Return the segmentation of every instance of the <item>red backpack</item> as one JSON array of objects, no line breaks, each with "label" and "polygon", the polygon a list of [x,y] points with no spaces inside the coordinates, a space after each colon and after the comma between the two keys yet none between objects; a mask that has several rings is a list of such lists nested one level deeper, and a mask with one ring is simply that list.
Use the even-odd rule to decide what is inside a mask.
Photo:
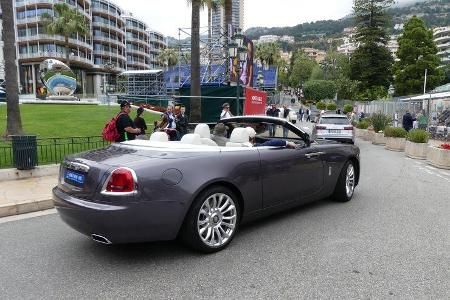
[{"label": "red backpack", "polygon": [[122,112],[120,112],[107,123],[104,128],[102,132],[103,139],[110,142],[114,142],[119,140],[120,136],[120,135],[117,129],[116,122],[120,115],[125,114]]}]

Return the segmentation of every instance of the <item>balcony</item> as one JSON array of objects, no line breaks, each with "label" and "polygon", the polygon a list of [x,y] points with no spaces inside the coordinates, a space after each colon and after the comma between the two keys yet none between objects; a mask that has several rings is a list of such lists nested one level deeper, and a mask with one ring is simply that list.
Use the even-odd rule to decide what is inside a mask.
[{"label": "balcony", "polygon": [[122,60],[126,60],[125,56],[121,55],[116,52],[100,50],[95,50],[93,51],[94,55],[106,56],[109,57],[113,56]]},{"label": "balcony", "polygon": [[139,43],[143,45],[148,46],[148,42],[147,42],[144,40],[132,37],[126,37],[126,42],[132,42]]},{"label": "balcony", "polygon": [[64,37],[57,35],[41,34],[37,34],[35,35],[22,37],[18,37],[17,40],[17,42],[26,42],[40,40],[45,40],[60,41],[64,42]]},{"label": "balcony", "polygon": [[146,64],[142,62],[132,61],[127,61],[127,65],[133,66],[137,66],[142,67],[148,69],[149,69],[149,65]]},{"label": "balcony", "polygon": [[30,5],[41,4],[47,4],[52,5],[56,2],[58,2],[59,1],[49,0],[23,0],[19,1],[16,1],[16,7],[21,7]]},{"label": "balcony", "polygon": [[96,41],[100,41],[108,43],[112,43],[119,46],[124,47],[125,47],[125,44],[117,40],[110,38],[97,36],[93,36],[93,40]]},{"label": "balcony", "polygon": [[[21,53],[19,55],[19,59],[25,60],[28,59],[39,59],[54,58],[62,60],[65,60],[65,55],[64,53],[49,51],[40,52],[42,51],[35,53],[29,53],[25,54]],[[70,61],[73,62],[78,62],[86,64],[91,65],[93,64],[92,60],[78,56],[70,55]]]},{"label": "balcony", "polygon": [[437,48],[440,49],[445,49],[450,48],[450,42],[442,44],[436,44]]},{"label": "balcony", "polygon": [[448,35],[439,37],[435,38],[434,37],[434,42],[437,44],[443,43],[447,41],[450,41],[450,34]]},{"label": "balcony", "polygon": [[147,52],[135,49],[127,49],[129,48],[126,49],[127,53],[140,55],[144,56],[148,56],[149,58],[149,54]]},{"label": "balcony", "polygon": [[116,12],[112,12],[108,10],[98,6],[92,6],[92,12],[102,13],[107,15],[117,17],[115,18],[120,18],[121,16]]},{"label": "balcony", "polygon": [[119,33],[123,36],[125,35],[125,33],[124,29],[119,28],[116,26],[108,23],[98,22],[92,22],[92,26],[95,26],[103,28],[107,28]]}]

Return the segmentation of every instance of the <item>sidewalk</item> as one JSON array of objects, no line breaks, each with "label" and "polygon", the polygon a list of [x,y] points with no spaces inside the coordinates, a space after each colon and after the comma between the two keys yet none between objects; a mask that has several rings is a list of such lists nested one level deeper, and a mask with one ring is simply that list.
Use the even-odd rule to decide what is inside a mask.
[{"label": "sidewalk", "polygon": [[49,175],[51,176],[35,177],[24,179],[5,181],[0,182],[2,187],[0,190],[0,217],[4,217],[9,216],[43,210],[53,208],[52,194],[51,192],[53,187],[57,185],[58,177],[57,175]]}]

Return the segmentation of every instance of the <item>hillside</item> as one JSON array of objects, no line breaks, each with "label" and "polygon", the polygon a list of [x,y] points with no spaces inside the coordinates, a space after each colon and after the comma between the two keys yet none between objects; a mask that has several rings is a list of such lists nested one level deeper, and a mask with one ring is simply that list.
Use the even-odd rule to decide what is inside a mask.
[{"label": "hillside", "polygon": [[[275,28],[259,27],[250,28],[244,33],[252,39],[257,39],[262,35],[287,35],[294,36],[297,42],[309,41],[326,37],[335,37],[340,35],[345,27],[353,26],[353,20],[351,15],[339,20],[326,20],[300,24],[292,27],[273,27]],[[428,0],[391,7],[388,11],[392,18],[391,24],[392,32],[395,24],[399,24],[404,22],[411,17],[415,15],[423,19],[429,28],[450,25],[450,0]]]}]

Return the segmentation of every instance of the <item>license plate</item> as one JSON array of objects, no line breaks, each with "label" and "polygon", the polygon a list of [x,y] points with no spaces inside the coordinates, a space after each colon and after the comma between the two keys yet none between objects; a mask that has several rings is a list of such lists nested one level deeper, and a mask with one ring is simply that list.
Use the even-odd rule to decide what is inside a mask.
[{"label": "license plate", "polygon": [[66,170],[64,178],[67,181],[70,183],[74,183],[76,185],[83,185],[84,183],[85,175],[80,173],[69,170]]},{"label": "license plate", "polygon": [[331,133],[335,133],[340,134],[341,132],[341,130],[339,129],[329,129],[330,134]]}]

